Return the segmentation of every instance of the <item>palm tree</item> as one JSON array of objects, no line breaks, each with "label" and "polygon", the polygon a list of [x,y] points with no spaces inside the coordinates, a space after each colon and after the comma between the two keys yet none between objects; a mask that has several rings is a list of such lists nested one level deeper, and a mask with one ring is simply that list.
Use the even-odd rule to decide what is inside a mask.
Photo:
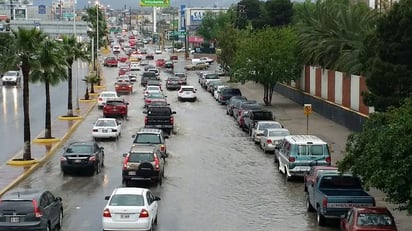
[{"label": "palm tree", "polygon": [[23,79],[23,103],[24,125],[24,143],[23,160],[31,160],[31,129],[30,124],[29,89],[30,73],[39,68],[39,50],[40,50],[44,40],[46,39],[46,35],[42,31],[35,28],[29,29],[19,28],[16,30],[11,30],[11,35],[13,38],[8,46],[4,47],[1,51],[2,63],[1,61],[2,69],[8,70],[13,69],[17,66],[21,68]]},{"label": "palm tree", "polygon": [[54,86],[58,84],[62,81],[66,81],[66,70],[64,67],[66,62],[65,57],[61,55],[61,48],[58,43],[59,42],[49,39],[47,39],[44,43],[39,53],[39,68],[32,71],[31,76],[32,82],[40,82],[44,83],[45,87],[46,106],[45,119],[45,131],[44,138],[47,139],[52,138],[51,125],[50,85]]},{"label": "palm tree", "polygon": [[67,75],[68,88],[67,115],[65,116],[72,117],[73,117],[73,106],[72,102],[73,94],[72,95],[73,89],[73,73],[72,69],[74,61],[79,59],[82,60],[88,61],[88,55],[85,49],[84,48],[84,44],[77,41],[76,37],[74,35],[70,36],[64,35],[62,38],[62,43],[61,45],[66,61],[65,65],[67,66],[68,76]]}]

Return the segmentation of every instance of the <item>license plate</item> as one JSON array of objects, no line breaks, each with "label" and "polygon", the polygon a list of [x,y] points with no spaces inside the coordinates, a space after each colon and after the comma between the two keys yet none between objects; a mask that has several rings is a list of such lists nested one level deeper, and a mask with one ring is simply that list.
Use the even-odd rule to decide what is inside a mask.
[{"label": "license plate", "polygon": [[16,216],[12,216],[10,219],[10,222],[15,223],[16,223],[20,222],[20,218]]},{"label": "license plate", "polygon": [[186,96],[187,95],[191,94],[189,92],[185,92]]},{"label": "license plate", "polygon": [[103,134],[104,133],[107,133],[108,131],[108,129],[102,129]]},{"label": "license plate", "polygon": [[74,160],[75,163],[81,163],[81,160],[79,159]]},{"label": "license plate", "polygon": [[130,171],[129,170],[128,175],[134,175],[132,176],[136,175],[136,172],[134,171]]},{"label": "license plate", "polygon": [[130,218],[130,214],[121,214],[121,219],[129,219]]}]

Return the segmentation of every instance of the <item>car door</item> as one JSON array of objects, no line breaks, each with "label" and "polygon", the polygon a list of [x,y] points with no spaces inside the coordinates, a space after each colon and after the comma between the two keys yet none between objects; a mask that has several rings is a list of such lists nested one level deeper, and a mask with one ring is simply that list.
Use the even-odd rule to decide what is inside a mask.
[{"label": "car door", "polygon": [[96,157],[96,160],[97,158],[99,164],[103,163],[102,162],[102,160],[103,156],[102,158],[101,148],[95,143],[93,146],[93,152]]},{"label": "car door", "polygon": [[147,191],[146,196],[149,210],[150,214],[153,214],[152,219],[154,220],[156,218],[158,210],[158,205],[156,199],[155,201],[155,196],[153,195],[151,191]]},{"label": "car door", "polygon": [[61,205],[61,201],[56,198],[51,192],[47,191],[46,193],[45,191],[46,196],[48,197],[50,214],[51,215],[50,219],[52,220],[52,227],[54,227],[58,224],[59,220]]},{"label": "car door", "polygon": [[38,205],[40,210],[41,210],[43,218],[47,220],[52,218],[53,216],[53,209],[51,205],[51,201],[48,200],[50,199],[48,198],[47,191],[42,193],[39,199],[39,205]]}]

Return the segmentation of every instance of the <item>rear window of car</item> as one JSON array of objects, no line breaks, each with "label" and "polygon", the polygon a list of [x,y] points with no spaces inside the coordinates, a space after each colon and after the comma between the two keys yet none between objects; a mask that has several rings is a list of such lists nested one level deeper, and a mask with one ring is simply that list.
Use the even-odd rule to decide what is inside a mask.
[{"label": "rear window of car", "polygon": [[185,91],[194,91],[194,88],[183,88],[180,90]]},{"label": "rear window of car", "polygon": [[290,132],[286,131],[270,131],[269,134],[270,137],[285,136],[290,135]]},{"label": "rear window of car", "polygon": [[171,113],[171,109],[166,107],[161,107],[159,108],[150,108],[150,110],[148,112],[149,115],[170,115]]},{"label": "rear window of car", "polygon": [[66,153],[91,153],[92,151],[92,146],[88,145],[73,145],[69,146],[66,150]]},{"label": "rear window of car", "polygon": [[326,188],[337,189],[335,188],[344,189],[358,189],[362,188],[361,180],[357,177],[349,176],[345,176],[336,175],[332,176],[324,176],[319,186],[321,188]]},{"label": "rear window of car", "polygon": [[205,79],[219,79],[219,76],[216,74],[206,74],[205,77]]},{"label": "rear window of car", "polygon": [[98,120],[95,125],[98,127],[115,127],[116,125],[114,121],[112,120]]},{"label": "rear window of car", "polygon": [[144,206],[144,199],[142,195],[124,194],[116,194],[118,195],[113,195],[109,203],[110,206]]},{"label": "rear window of car", "polygon": [[259,110],[263,107],[257,104],[243,104],[241,108],[247,110]]},{"label": "rear window of car", "polygon": [[106,105],[111,106],[123,106],[124,104],[124,102],[122,101],[108,101],[107,100]]},{"label": "rear window of car", "polygon": [[144,72],[143,75],[143,77],[156,77],[155,73],[153,72]]},{"label": "rear window of car", "polygon": [[159,134],[151,134],[147,133],[149,134],[137,134],[137,135],[134,140],[133,143],[142,143],[157,144],[161,143],[161,138]]},{"label": "rear window of car", "polygon": [[129,156],[129,162],[141,163],[148,162],[152,162],[154,161],[154,157],[153,153],[131,153]]},{"label": "rear window of car", "polygon": [[221,92],[222,95],[242,95],[240,89],[234,88],[224,88]]},{"label": "rear window of car", "polygon": [[273,115],[272,112],[268,111],[257,111],[252,113],[254,113],[254,119],[257,120],[271,120],[273,119]]},{"label": "rear window of car", "polygon": [[182,73],[175,73],[175,76],[178,77],[186,77],[186,74]]},{"label": "rear window of car", "polygon": [[102,92],[101,97],[116,97],[118,96],[114,93],[103,93]]},{"label": "rear window of car", "polygon": [[262,130],[272,128],[281,128],[281,125],[277,123],[259,123],[259,130]]}]

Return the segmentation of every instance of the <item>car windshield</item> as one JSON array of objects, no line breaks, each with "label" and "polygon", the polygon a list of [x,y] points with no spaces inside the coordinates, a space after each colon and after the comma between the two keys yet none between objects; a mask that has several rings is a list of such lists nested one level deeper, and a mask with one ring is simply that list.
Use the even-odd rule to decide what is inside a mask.
[{"label": "car windshield", "polygon": [[260,105],[256,104],[243,104],[241,108],[247,110],[258,110],[262,108]]},{"label": "car windshield", "polygon": [[150,111],[149,109],[148,114],[153,115],[170,115],[171,113],[171,109],[167,107],[152,107],[154,108],[150,108]]},{"label": "car windshield", "polygon": [[123,106],[124,104],[124,102],[122,101],[108,101],[107,100],[106,105],[111,106]]},{"label": "car windshield", "polygon": [[92,151],[92,147],[89,145],[73,145],[69,146],[66,150],[66,153],[91,153]]},{"label": "car windshield", "polygon": [[147,89],[149,91],[159,91],[160,90],[158,86],[148,86]]},{"label": "car windshield", "polygon": [[97,127],[115,127],[116,125],[115,121],[113,120],[97,120],[96,124],[94,125]]},{"label": "car windshield", "polygon": [[158,134],[138,134],[134,140],[133,143],[144,143],[157,144],[161,143],[160,135]]},{"label": "car windshield", "polygon": [[367,213],[359,213],[358,216],[357,225],[360,226],[391,226],[393,225],[393,221],[391,217],[387,214]]},{"label": "car windshield", "polygon": [[277,123],[259,123],[259,130],[262,130],[272,128],[281,128],[281,125]]},{"label": "car windshield", "polygon": [[144,206],[144,199],[142,195],[124,194],[116,194],[118,195],[113,195],[109,203],[110,206]]},{"label": "car windshield", "polygon": [[118,96],[114,93],[102,93],[101,96],[102,97],[107,98],[112,97],[116,97]]},{"label": "car windshield", "polygon": [[280,131],[269,131],[269,137],[280,137],[278,136],[283,137],[291,134],[289,133],[291,132],[284,130],[284,131],[282,130]]},{"label": "car windshield", "polygon": [[186,77],[186,74],[184,73],[175,73],[175,76],[178,77]]},{"label": "car windshield", "polygon": [[154,159],[154,155],[151,153],[130,153],[128,161],[131,162],[139,163],[148,162],[152,162],[156,159]]},{"label": "car windshield", "polygon": [[207,74],[205,77],[205,79],[219,79],[219,76],[216,74]]}]

